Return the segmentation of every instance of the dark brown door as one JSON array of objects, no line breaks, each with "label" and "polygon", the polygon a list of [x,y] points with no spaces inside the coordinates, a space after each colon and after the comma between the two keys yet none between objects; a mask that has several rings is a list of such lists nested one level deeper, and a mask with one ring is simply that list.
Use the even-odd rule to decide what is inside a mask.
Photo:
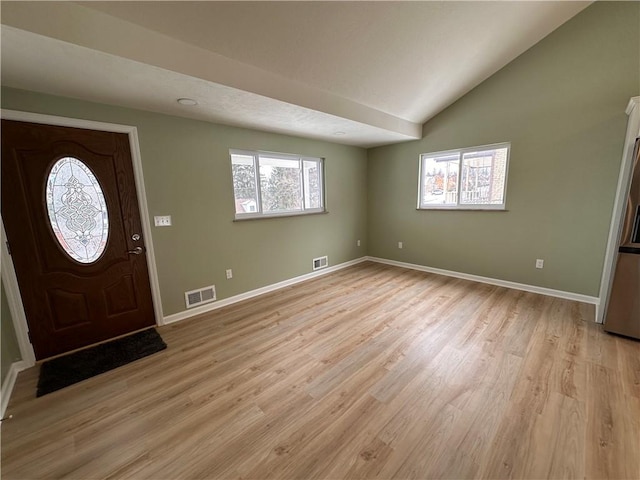
[{"label": "dark brown door", "polygon": [[2,120],[1,210],[36,358],[42,359],[144,328],[155,324],[151,293],[128,137],[124,134]]}]

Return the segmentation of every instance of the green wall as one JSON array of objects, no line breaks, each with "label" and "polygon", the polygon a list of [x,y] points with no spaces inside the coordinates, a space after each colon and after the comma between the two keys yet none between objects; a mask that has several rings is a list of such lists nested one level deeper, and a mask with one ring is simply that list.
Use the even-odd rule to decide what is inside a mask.
[{"label": "green wall", "polygon": [[[406,262],[594,296],[598,293],[627,120],[624,112],[630,97],[640,94],[640,3],[598,2],[586,9],[426,124],[422,140],[369,150],[368,189],[369,255]],[[419,154],[499,142],[512,142],[508,181],[506,212],[451,211],[416,211]],[[534,269],[535,258],[545,259],[544,270]],[[403,241],[404,249],[397,249],[397,241]]]},{"label": "green wall", "polygon": [[[214,284],[219,300],[311,272],[313,258],[328,254],[330,266],[365,256],[366,245],[366,180],[367,158],[365,149],[294,137],[238,128],[158,114],[5,88],[2,92],[2,108],[137,126],[138,130],[148,204],[150,215],[172,215],[173,227],[153,228],[152,236],[155,250],[164,316],[185,310],[184,292]],[[263,150],[325,157],[325,183],[327,214],[234,222],[234,203],[229,148]],[[225,269],[233,268],[233,279],[225,280]],[[362,240],[362,247],[356,247],[357,239]]]},{"label": "green wall", "polygon": [[14,328],[11,314],[9,310],[4,286],[0,280],[0,385],[3,384],[12,363],[21,360],[20,352]]}]

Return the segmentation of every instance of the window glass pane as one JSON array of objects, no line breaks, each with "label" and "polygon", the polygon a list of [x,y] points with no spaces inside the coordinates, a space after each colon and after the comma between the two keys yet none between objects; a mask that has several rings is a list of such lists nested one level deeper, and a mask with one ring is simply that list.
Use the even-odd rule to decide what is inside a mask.
[{"label": "window glass pane", "polygon": [[305,199],[305,209],[318,209],[322,207],[322,193],[320,180],[321,176],[320,167],[320,162],[315,161],[303,160],[303,172]]},{"label": "window glass pane", "polygon": [[260,156],[259,159],[259,167],[261,187],[262,205],[263,212],[270,213],[293,211],[297,211],[302,210],[302,186],[301,179],[300,162],[297,160]]},{"label": "window glass pane", "polygon": [[256,177],[255,172],[254,157],[251,155],[246,155],[232,154],[232,167],[236,214],[254,213],[258,211],[257,203]]},{"label": "window glass pane", "polygon": [[99,259],[106,247],[109,229],[108,214],[106,204],[102,190],[96,178],[88,167],[79,159],[72,157],[65,157],[56,162],[48,175],[45,194],[47,208],[50,224],[56,239],[69,256],[80,263],[92,263]]},{"label": "window glass pane", "polygon": [[458,172],[459,164],[459,153],[432,157],[423,157],[422,170],[423,179],[422,180],[421,205],[457,205],[457,199]]},{"label": "window glass pane", "polygon": [[419,189],[419,208],[429,209],[443,207],[465,209],[504,209],[510,144],[504,143],[490,146],[468,148],[442,153],[421,154],[421,175]]},{"label": "window glass pane", "polygon": [[467,152],[463,154],[461,177],[461,204],[504,204],[504,190],[506,174],[507,148],[503,148],[473,152]]},{"label": "window glass pane", "polygon": [[323,164],[321,158],[303,158],[292,154],[265,153],[237,150],[230,150],[232,169],[236,218],[285,215],[312,213],[323,210],[324,201],[323,178]]}]

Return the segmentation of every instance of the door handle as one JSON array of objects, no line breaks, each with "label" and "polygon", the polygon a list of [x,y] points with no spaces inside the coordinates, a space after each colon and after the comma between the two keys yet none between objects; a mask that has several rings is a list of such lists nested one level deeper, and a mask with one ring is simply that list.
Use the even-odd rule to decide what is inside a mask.
[{"label": "door handle", "polygon": [[136,247],[132,250],[130,250],[127,252],[128,254],[139,255],[143,253],[143,248],[139,246],[137,247]]}]

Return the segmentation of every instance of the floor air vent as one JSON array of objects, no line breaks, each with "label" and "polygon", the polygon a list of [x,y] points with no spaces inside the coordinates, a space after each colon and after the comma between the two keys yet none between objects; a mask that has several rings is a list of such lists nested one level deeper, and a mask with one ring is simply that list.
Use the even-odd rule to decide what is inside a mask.
[{"label": "floor air vent", "polygon": [[328,265],[328,257],[326,256],[325,256],[313,259],[313,270],[317,270],[319,269],[326,268]]},{"label": "floor air vent", "polygon": [[185,292],[185,299],[187,308],[191,308],[200,305],[211,302],[216,300],[216,295],[215,286],[209,286],[203,288],[187,292]]}]

